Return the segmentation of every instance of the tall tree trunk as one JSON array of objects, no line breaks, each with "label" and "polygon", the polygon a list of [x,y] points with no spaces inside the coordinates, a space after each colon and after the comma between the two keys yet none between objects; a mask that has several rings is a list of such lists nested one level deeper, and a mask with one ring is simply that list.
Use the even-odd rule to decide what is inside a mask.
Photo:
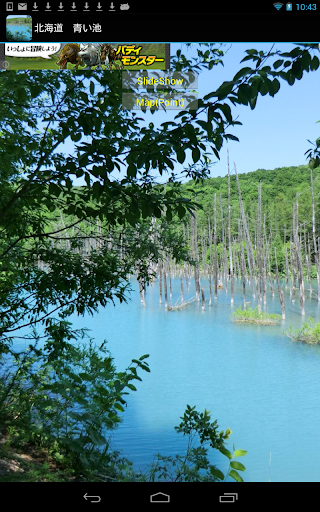
[{"label": "tall tree trunk", "polygon": [[[246,244],[248,244],[248,249],[249,259],[251,259],[251,263],[253,264],[249,266],[250,273],[251,271],[251,267],[255,271],[256,264],[255,266],[255,261],[253,251],[250,234],[249,231],[243,205],[240,186],[239,180],[237,172],[235,163],[234,162],[234,167],[237,181],[239,200],[242,223],[245,237],[243,238],[246,240]],[[253,293],[254,298],[255,297],[255,293]]]},{"label": "tall tree trunk", "polygon": [[285,246],[285,272],[286,270],[285,285],[287,289],[289,278],[289,268],[288,259],[287,246]]},{"label": "tall tree trunk", "polygon": [[180,269],[180,279],[181,295],[181,302],[184,302],[184,298],[183,281],[183,276],[182,269]]},{"label": "tall tree trunk", "polygon": [[319,242],[317,247],[317,243],[316,238],[315,217],[315,208],[314,193],[313,182],[312,169],[311,171],[311,183],[312,205],[312,231],[313,235],[314,251],[314,255],[316,267],[317,275],[317,286],[318,302],[320,302],[320,266],[319,247]]},{"label": "tall tree trunk", "polygon": [[294,240],[296,255],[297,267],[298,273],[299,289],[300,299],[301,315],[305,317],[305,306],[304,285],[303,272],[301,254],[300,241],[298,231],[298,195],[297,193],[296,205],[293,216],[293,221],[295,225],[294,228]]},{"label": "tall tree trunk", "polygon": [[262,252],[261,241],[261,180],[258,189],[258,213],[257,236],[257,245],[258,263],[258,267],[259,277],[257,283],[257,292],[258,310],[261,311],[261,294],[263,286],[262,263],[262,257],[261,250]]},{"label": "tall tree trunk", "polygon": [[205,310],[205,296],[203,288],[201,288],[201,298],[202,306],[202,310]]},{"label": "tall tree trunk", "polygon": [[162,262],[160,258],[158,262],[159,274],[159,303],[162,304]]},{"label": "tall tree trunk", "polygon": [[192,236],[193,258],[195,262],[194,272],[195,284],[196,300],[200,301],[200,282],[199,259],[198,242],[197,235],[197,214],[196,212],[194,213],[194,217],[195,218],[191,217],[192,226],[191,224],[192,230]]},{"label": "tall tree trunk", "polygon": [[233,260],[232,256],[231,233],[231,188],[230,177],[229,154],[229,148],[227,151],[228,179],[228,233],[229,255],[229,265],[230,273],[231,295],[231,304],[235,303],[234,302],[234,283]]},{"label": "tall tree trunk", "polygon": [[145,286],[142,280],[143,279],[139,279],[138,281],[139,285],[139,289],[141,302],[145,308],[146,305],[145,300]]},{"label": "tall tree trunk", "polygon": [[284,294],[282,290],[280,282],[278,269],[277,258],[276,248],[274,248],[275,252],[275,260],[276,274],[276,278],[278,286],[279,298],[282,311],[282,319],[285,320],[285,303]]},{"label": "tall tree trunk", "polygon": [[167,277],[165,267],[163,269],[163,273],[164,289],[165,304],[165,308],[169,307],[168,306],[168,302],[167,289]]},{"label": "tall tree trunk", "polygon": [[295,257],[294,245],[292,241],[290,241],[290,261],[292,277],[292,287],[291,300],[293,304],[295,302],[296,292],[296,278],[295,259],[294,255]]},{"label": "tall tree trunk", "polygon": [[209,295],[210,293],[209,302],[209,306],[213,305],[212,304],[212,234],[210,224],[210,218],[208,218],[208,228],[209,248],[210,261],[209,266]]},{"label": "tall tree trunk", "polygon": [[216,208],[216,193],[214,196],[214,299],[217,299],[217,295],[218,277],[218,264],[217,243],[217,229]]},{"label": "tall tree trunk", "polygon": [[239,219],[239,236],[240,246],[241,258],[240,256],[241,262],[241,272],[242,276],[243,292],[243,309],[247,308],[246,307],[246,271],[245,260],[243,242],[243,238],[241,225],[241,221]]}]

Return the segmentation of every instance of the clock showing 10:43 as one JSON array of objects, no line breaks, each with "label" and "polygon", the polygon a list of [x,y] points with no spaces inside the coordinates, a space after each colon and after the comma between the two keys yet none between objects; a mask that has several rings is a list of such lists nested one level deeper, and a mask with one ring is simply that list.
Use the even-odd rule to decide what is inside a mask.
[{"label": "clock showing 10:43", "polygon": [[317,5],[315,4],[296,4],[297,10],[317,10]]}]

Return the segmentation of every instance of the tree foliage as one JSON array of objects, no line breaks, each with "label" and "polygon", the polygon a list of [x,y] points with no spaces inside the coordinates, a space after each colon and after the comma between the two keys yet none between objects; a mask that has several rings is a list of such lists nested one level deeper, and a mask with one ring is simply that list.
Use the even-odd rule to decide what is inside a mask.
[{"label": "tree foliage", "polygon": [[[276,95],[283,79],[291,85],[305,74],[318,69],[317,44],[296,43],[292,52],[246,50],[245,65],[233,78],[199,100],[197,109],[179,112],[171,122],[165,122],[158,128],[144,125],[144,120],[134,112],[121,110],[122,83],[120,72],[106,73],[98,71],[44,71],[2,72],[0,83],[0,264],[0,355],[6,354],[22,364],[25,356],[15,345],[20,337],[31,344],[30,354],[44,358],[41,367],[44,371],[48,364],[62,364],[61,357],[70,351],[77,337],[66,320],[71,313],[92,314],[113,299],[125,300],[129,275],[137,271],[145,275],[145,263],[149,255],[156,258],[157,252],[170,249],[179,260],[184,250],[170,223],[175,216],[181,220],[197,206],[195,199],[186,195],[180,180],[185,175],[198,183],[208,176],[211,158],[217,158],[225,141],[238,139],[229,131],[241,122],[234,119],[233,107],[242,104],[254,109],[259,95]],[[183,71],[213,70],[223,62],[223,51],[214,44],[198,45],[196,58],[189,59],[180,49],[172,60],[172,70]],[[82,249],[86,238],[77,229],[84,222],[93,225],[103,224],[104,230],[114,233],[126,232],[127,258],[120,257],[119,247],[107,241],[100,251],[93,249],[83,258]],[[159,218],[158,244],[147,244],[148,223]],[[176,162],[183,163],[189,151],[193,162],[179,176],[175,169]],[[66,154],[63,144],[68,141],[73,143],[74,149],[71,154]],[[81,387],[86,379],[73,372],[72,378]],[[96,444],[100,444],[94,426],[89,437]],[[169,186],[158,185],[160,176],[166,176]],[[52,219],[59,214],[62,219],[60,225],[53,226]],[[42,328],[42,348],[34,348]],[[115,392],[121,394],[121,380],[118,376]],[[83,179],[83,186],[75,186],[75,179]],[[72,358],[76,360],[79,349],[74,348]],[[77,386],[73,381],[71,393],[76,393]],[[66,244],[56,245],[64,236]],[[138,232],[143,243],[136,243]],[[12,381],[17,383],[18,370]],[[65,389],[63,399],[69,400]]]}]

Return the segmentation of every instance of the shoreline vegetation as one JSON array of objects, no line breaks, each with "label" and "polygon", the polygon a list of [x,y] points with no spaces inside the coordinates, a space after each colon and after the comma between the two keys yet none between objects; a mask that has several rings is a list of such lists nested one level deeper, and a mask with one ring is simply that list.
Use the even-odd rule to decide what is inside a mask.
[{"label": "shoreline vegetation", "polygon": [[10,18],[6,20],[6,24],[9,25],[22,25],[20,24],[32,25],[32,21],[31,17],[27,17],[29,18]]},{"label": "shoreline vegetation", "polygon": [[300,329],[294,329],[290,327],[289,331],[283,333],[293,341],[297,342],[298,341],[303,342],[314,345],[320,344],[320,323],[318,322],[316,323],[313,318],[309,317],[307,322],[304,323]]},{"label": "shoreline vegetation", "polygon": [[28,23],[8,23],[7,26],[14,26],[12,25],[16,26],[25,25],[30,25],[30,27],[32,27],[32,23],[30,22]]},{"label": "shoreline vegetation", "polygon": [[244,310],[240,307],[232,314],[232,321],[236,323],[246,324],[269,325],[278,325],[281,320],[281,315],[277,314],[271,314],[259,311],[258,306],[254,309],[250,308]]}]

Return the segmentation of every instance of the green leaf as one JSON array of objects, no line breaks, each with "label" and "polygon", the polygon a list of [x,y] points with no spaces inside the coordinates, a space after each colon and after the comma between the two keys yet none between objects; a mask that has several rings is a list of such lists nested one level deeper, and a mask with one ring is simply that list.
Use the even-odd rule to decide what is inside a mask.
[{"label": "green leaf", "polygon": [[161,210],[158,208],[160,207],[154,206],[153,211],[154,214],[157,218],[161,218]]},{"label": "green leaf", "polygon": [[[33,85],[31,85],[30,88],[30,90],[32,98],[34,98],[39,95],[42,91],[42,90],[41,86]],[[54,101],[53,102],[54,104]]]},{"label": "green leaf", "polygon": [[277,60],[273,65],[274,69],[277,69],[282,65],[283,61],[284,60]]},{"label": "green leaf", "polygon": [[27,94],[25,88],[18,88],[16,91],[16,95],[19,102],[22,103],[27,100]]},{"label": "green leaf", "polygon": [[115,388],[117,393],[121,391],[123,388],[123,387],[120,382],[119,380],[116,380],[114,383]]},{"label": "green leaf", "polygon": [[223,82],[223,83],[218,89],[216,92],[219,98],[219,99],[223,99],[225,97],[229,95],[232,90],[234,86],[234,82],[233,81],[229,82],[231,81],[227,82]]},{"label": "green leaf", "polygon": [[227,104],[221,104],[219,107],[221,111],[222,111],[226,118],[229,123],[232,123],[233,119],[232,120],[232,115],[230,106]]},{"label": "green leaf", "polygon": [[61,191],[60,187],[56,184],[54,183],[50,183],[49,186],[49,193],[57,197],[59,196]]},{"label": "green leaf", "polygon": [[311,62],[310,66],[311,70],[315,70],[318,69],[319,65],[319,61],[318,57],[314,56],[311,61]]},{"label": "green leaf", "polygon": [[171,222],[173,217],[172,214],[171,208],[168,207],[166,211],[166,220],[169,222]]},{"label": "green leaf", "polygon": [[129,383],[126,385],[126,386],[133,391],[137,391],[137,389],[133,384]]},{"label": "green leaf", "polygon": [[81,138],[82,135],[79,132],[77,133],[72,132],[71,135],[71,139],[76,142],[78,142]]},{"label": "green leaf", "polygon": [[247,84],[241,84],[239,87],[238,96],[242,95],[248,100],[250,100],[252,96],[252,88]]},{"label": "green leaf", "polygon": [[233,478],[238,482],[243,482],[243,480],[239,474],[234,470],[230,470],[229,473],[229,475]]},{"label": "green leaf", "polygon": [[116,409],[121,412],[124,412],[124,409],[121,404],[117,403],[114,404],[115,409]]},{"label": "green leaf", "polygon": [[200,156],[200,152],[199,147],[198,149],[197,147],[192,149],[192,157],[195,164],[198,160],[199,162]]},{"label": "green leaf", "polygon": [[246,53],[250,55],[257,55],[258,53],[259,52],[255,49],[248,49],[250,50],[246,50]]},{"label": "green leaf", "polygon": [[234,458],[241,456],[245,456],[247,453],[247,451],[243,450],[239,450],[241,449],[237,450],[234,453]]},{"label": "green leaf", "polygon": [[81,396],[77,394],[74,394],[73,392],[73,398],[75,402],[80,404],[81,405],[88,406],[88,401],[86,400]]},{"label": "green leaf", "polygon": [[130,163],[127,170],[127,176],[133,178],[135,178],[137,173],[137,169],[135,165],[131,163]]},{"label": "green leaf", "polygon": [[207,131],[208,127],[208,123],[207,122],[202,120],[197,120],[199,121],[196,121],[198,125],[202,127],[203,129]]},{"label": "green leaf", "polygon": [[186,210],[180,205],[178,205],[177,210],[179,218],[180,219],[181,219],[185,216]]},{"label": "green leaf", "polygon": [[239,141],[239,139],[235,136],[231,134],[225,134],[225,138],[231,140]]},{"label": "green leaf", "polygon": [[253,96],[255,97],[251,98],[250,103],[250,107],[252,111],[255,108],[257,100],[257,96]]},{"label": "green leaf", "polygon": [[95,377],[89,374],[85,373],[79,373],[79,376],[82,380],[91,382],[92,381],[96,378]]},{"label": "green leaf", "polygon": [[233,81],[237,81],[237,80],[245,75],[249,74],[251,72],[253,73],[254,71],[249,67],[245,67],[243,68],[237,72],[233,79]]},{"label": "green leaf", "polygon": [[256,58],[250,55],[247,55],[247,56],[243,58],[240,62],[240,63],[250,60],[256,60]]},{"label": "green leaf", "polygon": [[224,480],[225,476],[224,475],[221,471],[216,468],[212,467],[210,467],[210,473],[214,476],[215,476],[221,480]]},{"label": "green leaf", "polygon": [[95,88],[95,84],[91,81],[90,82],[90,92],[93,96]]},{"label": "green leaf", "polygon": [[266,95],[268,92],[268,87],[265,81],[263,81],[262,83],[261,81],[260,88],[259,92],[260,92],[262,96]]},{"label": "green leaf", "polygon": [[100,433],[91,428],[88,429],[88,434],[95,445],[100,446],[105,445],[107,441],[106,440]]},{"label": "green leaf", "polygon": [[279,91],[280,87],[280,82],[276,79],[275,78],[272,82],[273,90],[273,94],[275,94]]},{"label": "green leaf", "polygon": [[295,77],[293,73],[290,70],[287,74],[287,80],[289,85],[293,85],[295,81]]},{"label": "green leaf", "polygon": [[234,469],[242,471],[245,471],[246,469],[244,465],[236,461],[232,461],[230,464],[230,466]]},{"label": "green leaf", "polygon": [[233,457],[230,451],[223,447],[221,447],[220,446],[219,451],[226,456],[227,456],[231,461]]}]

